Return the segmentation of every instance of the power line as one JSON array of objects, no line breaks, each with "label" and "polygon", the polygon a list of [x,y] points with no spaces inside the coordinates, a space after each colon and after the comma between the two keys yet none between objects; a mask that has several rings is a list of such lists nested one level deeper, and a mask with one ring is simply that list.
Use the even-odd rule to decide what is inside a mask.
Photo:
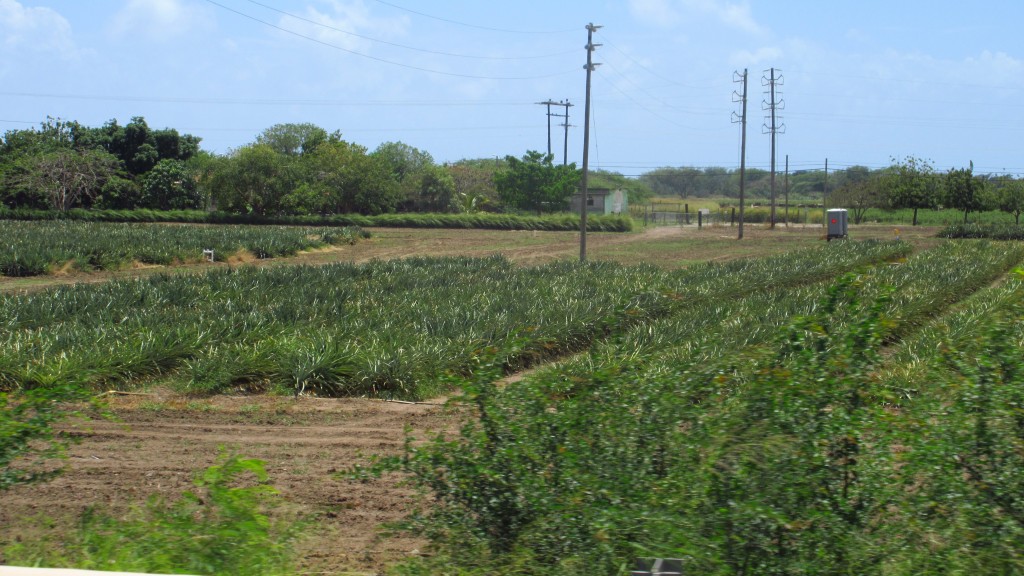
[{"label": "power line", "polygon": [[452,72],[421,67],[394,61],[374,56],[353,50],[314,38],[266,21],[227,6],[213,0],[205,0],[209,3],[240,16],[288,34],[337,50],[378,62],[422,72],[454,77],[488,80],[527,80],[547,78],[569,74],[571,71],[543,75],[506,77],[500,76],[485,76]]},{"label": "power line", "polygon": [[65,94],[22,92],[0,92],[0,96],[17,97],[113,101],[166,103],[237,105],[241,104],[277,106],[391,106],[442,107],[491,106],[528,106],[532,103],[511,101],[426,101],[350,100],[288,99],[247,99],[231,98],[227,99],[209,98],[187,98],[120,95],[112,96],[89,94]]},{"label": "power line", "polygon": [[475,54],[460,54],[426,49],[400,44],[363,35],[345,30],[272,7],[255,0],[246,0],[253,4],[292,18],[334,31],[359,38],[403,49],[430,54],[469,59],[492,60],[524,60],[548,58],[565,55],[575,52],[570,50],[552,54],[514,57],[490,56]]},{"label": "power line", "polygon": [[531,31],[506,29],[477,25],[458,21],[436,16],[406,8],[383,0],[376,0],[378,3],[403,11],[427,18],[440,21],[465,27],[473,28],[487,31],[517,34],[537,35],[548,34],[561,34],[575,31],[575,28],[571,29],[544,31]]}]

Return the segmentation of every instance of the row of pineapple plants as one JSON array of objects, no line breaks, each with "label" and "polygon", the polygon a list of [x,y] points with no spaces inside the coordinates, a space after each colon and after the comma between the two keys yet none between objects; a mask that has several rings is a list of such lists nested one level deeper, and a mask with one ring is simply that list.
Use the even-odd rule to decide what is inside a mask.
[{"label": "row of pineapple plants", "polygon": [[80,270],[105,270],[121,268],[135,262],[158,265],[204,260],[204,250],[212,250],[214,259],[227,259],[244,252],[258,258],[289,256],[300,251],[340,244],[352,244],[367,235],[359,228],[310,228],[271,226],[174,226],[154,224],[121,224],[68,221],[26,221],[0,220],[0,276],[37,276],[67,266]]},{"label": "row of pineapple plants", "polygon": [[155,375],[170,374],[189,392],[208,393],[237,389],[285,389],[329,395],[372,395],[417,399],[438,392],[446,381],[490,367],[510,371],[574,352],[680,309],[699,310],[762,291],[768,286],[796,286],[820,281],[856,267],[899,258],[908,252],[904,243],[837,243],[773,258],[701,266],[669,272],[648,266],[627,267],[606,263],[561,263],[517,269],[504,259],[420,259],[311,267],[223,269],[198,276],[183,277],[165,274],[96,286],[69,286],[32,294],[0,296],[0,383],[7,388],[28,388],[72,380],[87,386],[128,386]]}]

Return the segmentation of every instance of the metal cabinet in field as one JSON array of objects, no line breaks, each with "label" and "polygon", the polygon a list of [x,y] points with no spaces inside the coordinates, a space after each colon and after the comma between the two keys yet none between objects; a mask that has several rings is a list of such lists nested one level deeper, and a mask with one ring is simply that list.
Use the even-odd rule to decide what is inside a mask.
[{"label": "metal cabinet in field", "polygon": [[848,215],[846,209],[829,209],[826,214],[827,240],[831,240],[834,238],[846,238],[848,234]]}]

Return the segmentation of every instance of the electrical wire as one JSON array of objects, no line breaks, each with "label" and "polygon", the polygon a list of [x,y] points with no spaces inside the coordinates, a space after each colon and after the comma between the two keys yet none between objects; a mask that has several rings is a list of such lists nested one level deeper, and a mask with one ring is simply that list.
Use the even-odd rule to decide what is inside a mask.
[{"label": "electrical wire", "polygon": [[424,53],[458,58],[488,60],[508,61],[513,60],[527,60],[557,57],[576,52],[575,50],[543,55],[511,57],[476,55],[453,53],[419,48],[400,44],[371,37],[348,31],[278,9],[254,0],[246,0],[253,4],[292,18],[298,20],[347,35],[403,49]]},{"label": "electrical wire", "polygon": [[245,18],[283,32],[327,47],[381,63],[422,72],[454,77],[487,80],[528,80],[548,78],[570,74],[576,70],[543,75],[525,76],[486,76],[445,71],[416,66],[374,56],[353,50],[314,38],[269,22],[227,6],[213,0],[206,0],[206,2]]},{"label": "electrical wire", "polygon": [[284,106],[374,106],[456,107],[477,106],[481,107],[498,106],[533,106],[533,102],[495,101],[365,101],[286,99],[235,99],[158,97],[144,96],[112,96],[77,94],[34,93],[24,92],[0,92],[0,96],[15,97],[112,101],[167,103],[234,105],[244,104],[251,105]]},{"label": "electrical wire", "polygon": [[495,32],[530,35],[559,34],[570,32],[576,32],[578,28],[544,31],[531,31],[506,29],[477,25],[444,18],[413,10],[382,0],[374,0],[379,3],[393,8],[427,18],[466,27]]}]

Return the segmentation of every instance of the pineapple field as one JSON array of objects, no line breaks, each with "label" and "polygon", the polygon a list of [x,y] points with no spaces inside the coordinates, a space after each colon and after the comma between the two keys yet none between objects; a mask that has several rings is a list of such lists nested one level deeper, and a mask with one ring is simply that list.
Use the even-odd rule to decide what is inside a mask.
[{"label": "pineapple field", "polygon": [[[509,245],[463,243],[467,256],[447,255],[448,243],[426,242],[422,253],[291,265],[202,268],[0,294],[0,389],[7,398],[66,386],[108,399],[106,409],[121,420],[69,418],[59,425],[79,443],[69,446],[65,472],[49,481],[0,490],[2,561],[78,565],[98,552],[69,545],[85,505],[101,505],[120,515],[151,493],[173,499],[201,467],[214,464],[219,447],[261,459],[282,503],[270,517],[301,516],[308,524],[294,551],[294,573],[497,574],[629,574],[637,558],[679,558],[689,574],[878,574],[1015,573],[1024,569],[1022,423],[1024,322],[1024,246],[1018,242],[943,240],[864,229],[860,240],[824,243],[811,231],[753,231],[760,248],[725,244],[727,228],[595,237],[593,261],[581,265],[553,252],[542,263],[529,257],[537,237],[503,231]],[[636,256],[661,254],[672,246],[687,253],[670,266]],[[572,237],[544,236],[552,246]]]}]

